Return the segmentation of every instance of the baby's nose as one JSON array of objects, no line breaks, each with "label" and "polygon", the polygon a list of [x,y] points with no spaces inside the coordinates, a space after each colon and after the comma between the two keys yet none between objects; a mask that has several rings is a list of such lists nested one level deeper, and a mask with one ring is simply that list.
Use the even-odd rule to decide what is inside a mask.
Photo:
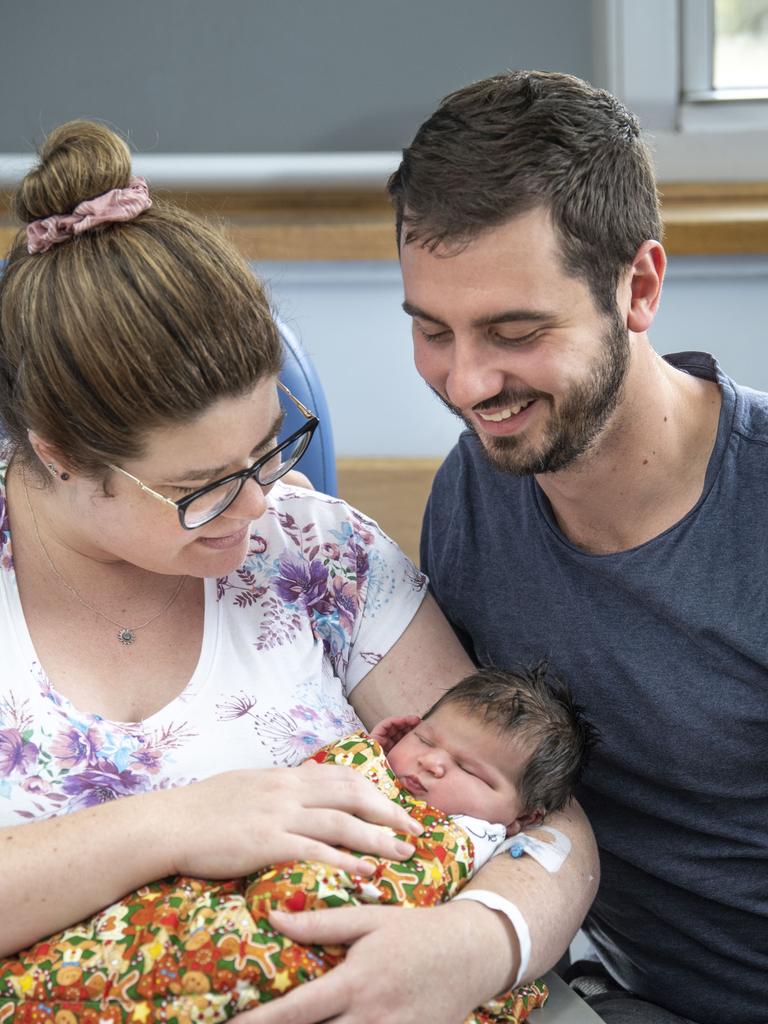
[{"label": "baby's nose", "polygon": [[432,750],[420,759],[423,769],[436,778],[442,778],[445,773],[445,768],[444,759],[439,751]]}]

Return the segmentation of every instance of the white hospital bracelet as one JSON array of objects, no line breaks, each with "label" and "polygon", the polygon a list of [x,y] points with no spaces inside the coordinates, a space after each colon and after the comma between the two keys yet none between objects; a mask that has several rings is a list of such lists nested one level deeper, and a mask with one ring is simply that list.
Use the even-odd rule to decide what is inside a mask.
[{"label": "white hospital bracelet", "polygon": [[500,912],[506,916],[517,936],[520,954],[520,963],[518,972],[512,987],[517,987],[521,982],[527,971],[531,953],[531,941],[528,926],[522,914],[515,904],[491,891],[475,889],[465,889],[456,895],[452,900],[469,899],[478,902],[489,908]]}]

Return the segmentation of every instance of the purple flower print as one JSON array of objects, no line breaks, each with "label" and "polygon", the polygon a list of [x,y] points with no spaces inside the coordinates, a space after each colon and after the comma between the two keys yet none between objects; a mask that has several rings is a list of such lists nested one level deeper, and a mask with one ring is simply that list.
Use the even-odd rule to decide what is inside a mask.
[{"label": "purple flower print", "polygon": [[318,712],[308,706],[298,705],[289,709],[289,713],[294,719],[308,722],[317,720],[319,716]]},{"label": "purple flower print", "polygon": [[48,795],[50,794],[51,787],[49,783],[39,775],[33,775],[26,778],[22,784],[22,789],[29,793],[35,794]]},{"label": "purple flower print", "polygon": [[308,727],[302,728],[291,715],[280,712],[273,708],[264,715],[254,717],[254,727],[258,732],[261,743],[269,747],[275,764],[292,765],[300,763],[317,750],[325,742],[320,735]]},{"label": "purple flower print", "polygon": [[325,707],[323,710],[323,719],[327,729],[332,730],[336,735],[341,735],[355,731],[360,727],[360,722],[352,708],[341,709],[336,707]]},{"label": "purple flower print", "polygon": [[383,656],[381,653],[368,651],[362,651],[359,656],[366,663],[374,666],[382,660]]},{"label": "purple flower print", "polygon": [[370,528],[371,524],[370,520],[364,520],[360,515],[353,515],[356,528],[356,532],[361,541],[366,545],[371,546],[375,540],[374,531]]},{"label": "purple flower print", "polygon": [[17,771],[23,774],[27,772],[36,760],[39,751],[36,745],[23,739],[21,733],[16,729],[5,729],[0,731],[0,776],[8,776]]},{"label": "purple flower print", "polygon": [[52,755],[61,762],[63,767],[73,768],[81,763],[92,764],[96,762],[99,748],[102,739],[99,730],[91,725],[85,732],[72,728],[61,731],[52,742],[50,748]]},{"label": "purple flower print", "polygon": [[366,578],[369,571],[369,556],[366,548],[359,544],[354,547],[356,562],[356,575],[359,586]]},{"label": "purple flower print", "polygon": [[267,543],[266,539],[258,534],[251,534],[248,552],[249,555],[256,555],[264,553],[267,548]]},{"label": "purple flower print", "polygon": [[295,758],[300,761],[310,756],[322,745],[322,741],[318,735],[308,730],[299,730],[285,740],[284,749],[291,759]]},{"label": "purple flower print", "polygon": [[274,582],[275,588],[281,599],[287,603],[300,601],[308,608],[312,608],[324,598],[328,575],[328,570],[321,562],[313,561],[308,564],[301,562],[297,563],[283,557],[279,563],[280,572]]},{"label": "purple flower print", "polygon": [[157,774],[162,765],[162,752],[155,748],[144,746],[131,755],[131,760],[152,774]]},{"label": "purple flower print", "polygon": [[233,721],[249,714],[257,702],[255,697],[243,693],[239,695],[235,695],[228,700],[220,704],[217,704],[217,719],[220,721]]},{"label": "purple flower print", "polygon": [[144,788],[141,778],[129,770],[119,771],[112,761],[99,760],[96,764],[80,774],[67,776],[63,781],[62,788],[67,795],[74,797],[70,802],[70,809],[74,810],[97,805],[120,797],[129,795]]},{"label": "purple flower print", "polygon": [[322,557],[333,561],[339,561],[341,557],[341,551],[339,545],[336,543],[330,542],[322,543],[320,550],[322,554]]},{"label": "purple flower print", "polygon": [[357,588],[356,583],[346,580],[340,576],[335,576],[332,581],[330,591],[331,609],[335,608],[339,612],[340,616],[350,624],[354,623],[358,611]]},{"label": "purple flower print", "polygon": [[4,495],[0,494],[0,554],[3,558],[4,568],[12,569],[13,566],[10,554],[10,524],[7,509],[7,504]]}]

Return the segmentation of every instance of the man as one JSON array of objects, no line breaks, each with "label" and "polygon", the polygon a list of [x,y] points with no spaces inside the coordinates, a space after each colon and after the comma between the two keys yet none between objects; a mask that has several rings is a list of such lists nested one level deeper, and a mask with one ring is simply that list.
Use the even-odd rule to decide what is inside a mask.
[{"label": "man", "polygon": [[435,393],[469,427],[437,474],[423,524],[422,557],[436,597],[478,664],[510,665],[548,656],[597,726],[602,739],[580,795],[601,849],[602,881],[586,927],[605,968],[593,967],[594,1007],[606,1021],[764,1024],[768,1016],[768,676],[765,509],[768,505],[768,397],[734,385],[706,355],[689,353],[661,359],[646,335],[658,308],[665,268],[654,173],[635,118],[614,98],[570,76],[512,71],[451,94],[418,131],[389,187],[396,207],[406,310],[412,317],[416,367]]}]

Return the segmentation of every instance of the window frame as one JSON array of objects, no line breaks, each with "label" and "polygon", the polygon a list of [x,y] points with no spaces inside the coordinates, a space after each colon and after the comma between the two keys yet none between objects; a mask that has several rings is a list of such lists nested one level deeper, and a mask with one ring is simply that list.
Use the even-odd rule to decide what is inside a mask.
[{"label": "window frame", "polygon": [[765,181],[768,164],[768,96],[711,89],[711,48],[714,28],[712,0],[644,0],[642,5],[633,0],[591,0],[595,38],[595,83],[614,93],[638,115],[654,151],[659,177],[661,181]]}]

